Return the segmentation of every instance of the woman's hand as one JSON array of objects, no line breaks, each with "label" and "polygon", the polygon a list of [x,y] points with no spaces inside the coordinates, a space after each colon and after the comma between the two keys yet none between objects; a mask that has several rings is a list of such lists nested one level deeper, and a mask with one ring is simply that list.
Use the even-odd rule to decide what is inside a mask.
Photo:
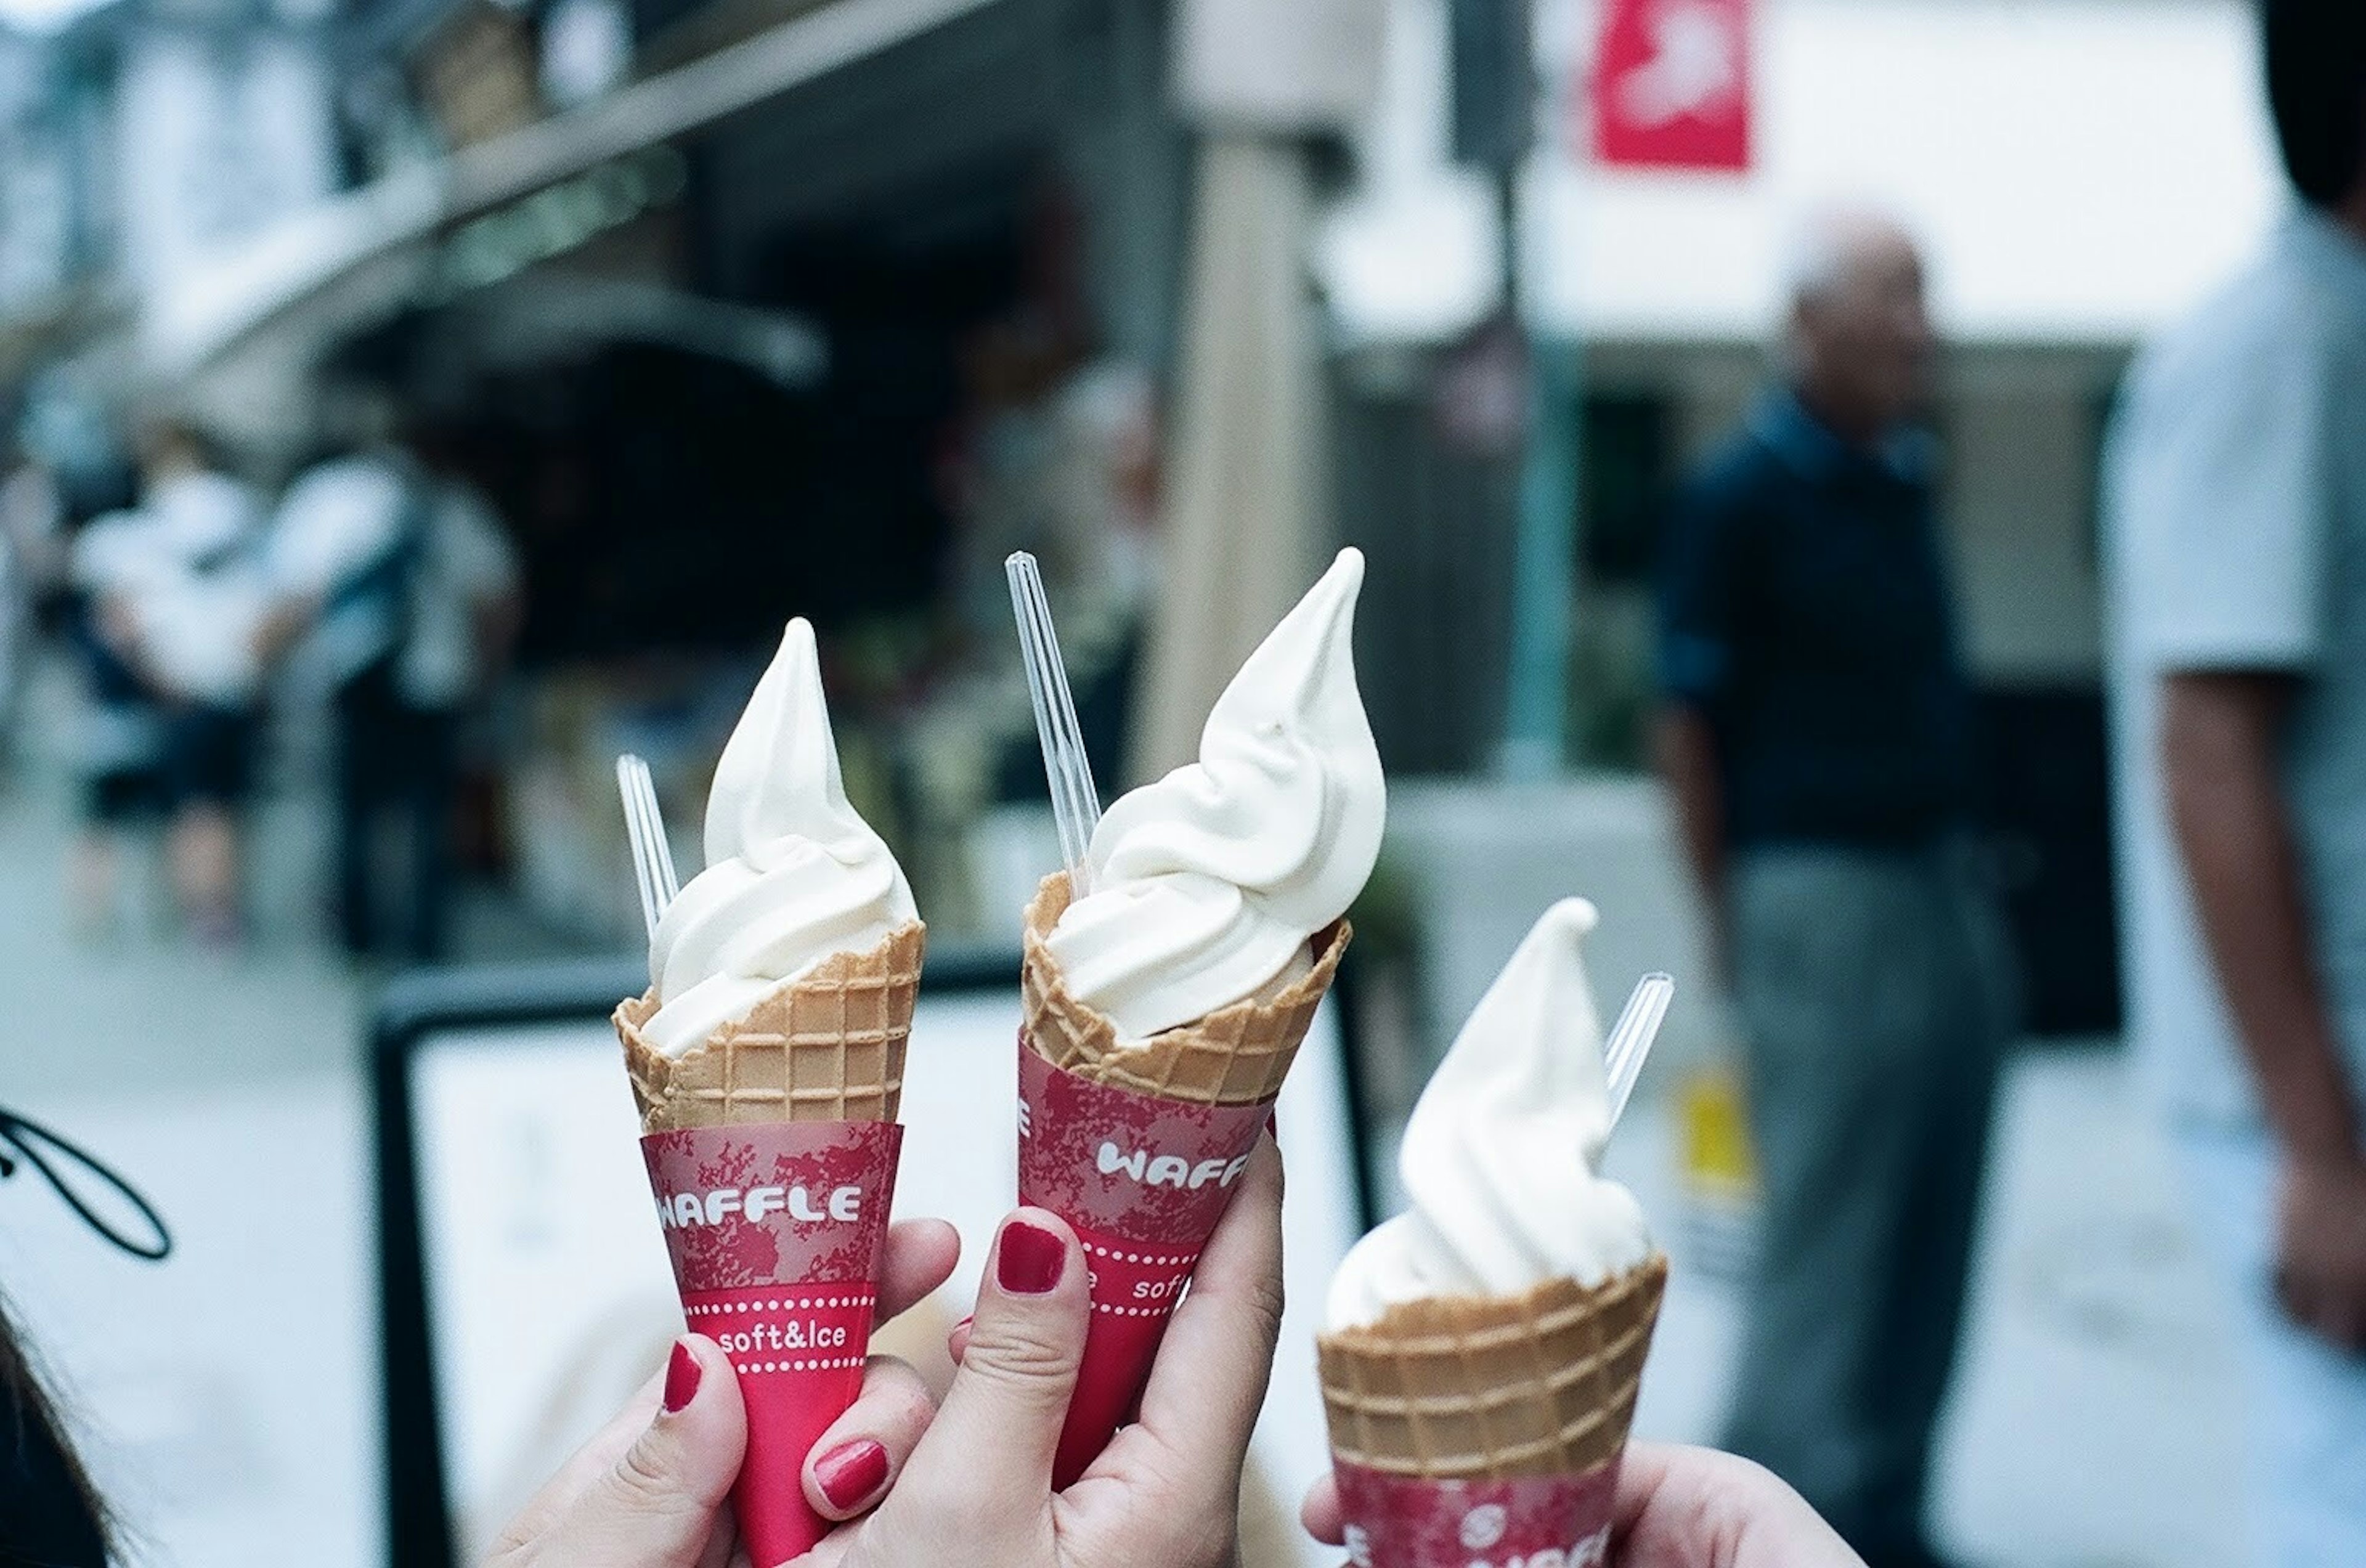
[{"label": "woman's hand", "polygon": [[[1861,1560],[1791,1488],[1760,1466],[1734,1456],[1699,1448],[1633,1442],[1626,1450],[1615,1499],[1610,1562],[1614,1568],[1865,1568]],[[1301,1520],[1314,1538],[1333,1545],[1343,1544],[1343,1522],[1335,1484],[1327,1476],[1307,1495]]]},{"label": "woman's hand", "polygon": [[1026,1568],[1220,1568],[1235,1560],[1237,1510],[1245,1453],[1272,1366],[1282,1301],[1279,1154],[1263,1139],[1167,1329],[1142,1402],[1141,1415],[1067,1490],[1053,1494],[1050,1480],[1055,1450],[1082,1355],[1089,1313],[1084,1257],[1071,1229],[1046,1211],[1023,1209],[1004,1222],[966,1337],[955,1333],[960,1366],[941,1410],[874,1514],[825,1540],[799,1568],[939,1568],[949,1560]]},{"label": "woman's hand", "polygon": [[[622,1414],[575,1454],[506,1529],[485,1568],[750,1568],[725,1503],[741,1465],[746,1421],[736,1376],[721,1348],[702,1335],[678,1340],[665,1371],[651,1379]],[[829,1429],[805,1465],[806,1497],[828,1517],[845,1519],[873,1500],[926,1427],[932,1404],[918,1374],[891,1358],[873,1357],[857,1403]],[[878,1318],[889,1319],[933,1292],[951,1273],[959,1253],[959,1235],[943,1221],[920,1220],[893,1225],[886,1237]],[[844,1472],[850,1452],[867,1466],[872,1447],[884,1461],[877,1486],[836,1504],[819,1482]]]}]

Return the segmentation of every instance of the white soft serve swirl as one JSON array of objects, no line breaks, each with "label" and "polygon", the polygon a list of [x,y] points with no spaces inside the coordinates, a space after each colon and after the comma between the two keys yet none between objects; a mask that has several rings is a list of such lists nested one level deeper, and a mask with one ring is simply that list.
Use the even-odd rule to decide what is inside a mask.
[{"label": "white soft serve swirl", "polygon": [[1594,1284],[1644,1262],[1652,1246],[1640,1208],[1628,1190],[1597,1172],[1610,1127],[1601,1023],[1583,972],[1580,944],[1597,919],[1591,903],[1572,897],[1555,904],[1537,923],[1470,1016],[1413,1111],[1401,1148],[1400,1169],[1413,1206],[1357,1243],[1335,1273],[1326,1308],[1332,1332],[1371,1323],[1400,1303],[1439,1296],[1517,1294],[1557,1277]]},{"label": "white soft serve swirl", "polygon": [[1385,816],[1385,780],[1355,678],[1351,635],[1364,558],[1348,548],[1251,655],[1213,707],[1201,736],[1200,760],[1121,797],[1101,818],[1088,851],[1091,895],[1069,906],[1046,941],[1073,994],[1113,1020],[1121,1042],[1134,1043],[1301,977],[1309,966],[1309,939],[1341,917],[1367,881],[1377,856]]},{"label": "white soft serve swirl", "polygon": [[660,1006],[640,1032],[655,1047],[677,1057],[838,952],[863,953],[918,917],[906,876],[885,844],[847,802],[820,679],[812,627],[800,617],[793,621],[718,761],[704,822],[705,869],[670,904],[650,942],[650,974]]}]

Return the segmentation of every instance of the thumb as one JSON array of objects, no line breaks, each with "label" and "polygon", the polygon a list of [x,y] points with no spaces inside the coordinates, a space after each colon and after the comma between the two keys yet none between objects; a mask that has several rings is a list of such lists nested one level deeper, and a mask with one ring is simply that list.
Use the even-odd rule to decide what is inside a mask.
[{"label": "thumb", "polygon": [[723,1350],[711,1339],[693,1334],[677,1341],[667,1371],[663,1401],[657,1415],[616,1461],[596,1477],[556,1522],[538,1556],[539,1562],[573,1568],[693,1568],[703,1558],[740,1466],[746,1440],[745,1414],[734,1371]]},{"label": "thumb", "polygon": [[939,1473],[960,1497],[996,1513],[1017,1505],[1039,1505],[1049,1496],[1052,1462],[1083,1355],[1088,1314],[1087,1279],[1080,1247],[1067,1224],[1042,1209],[1020,1209],[1005,1222],[989,1261],[963,1358],[938,1416],[916,1453],[909,1473]]}]

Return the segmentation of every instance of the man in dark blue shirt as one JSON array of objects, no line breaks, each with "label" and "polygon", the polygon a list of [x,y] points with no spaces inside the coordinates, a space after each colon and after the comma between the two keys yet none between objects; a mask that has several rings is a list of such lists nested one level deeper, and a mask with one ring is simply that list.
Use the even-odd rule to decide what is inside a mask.
[{"label": "man in dark blue shirt", "polygon": [[1999,1053],[2011,1023],[2011,967],[2000,915],[1970,848],[1972,719],[1932,515],[1929,440],[1911,423],[1924,403],[1933,347],[1914,243],[1884,220],[1836,213],[1812,227],[1793,287],[1785,377],[1690,480],[1669,522],[1662,582],[1662,768],[1746,1032],[1752,1122],[1764,1183],[1765,1227],[1728,1444],[1791,1482],[1876,1568],[1938,1562],[1921,1525],[1933,1423],[1954,1359]]}]

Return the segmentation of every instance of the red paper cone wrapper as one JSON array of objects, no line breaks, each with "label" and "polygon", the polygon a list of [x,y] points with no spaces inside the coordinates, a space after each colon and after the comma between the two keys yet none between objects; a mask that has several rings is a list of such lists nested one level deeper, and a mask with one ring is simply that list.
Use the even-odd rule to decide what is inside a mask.
[{"label": "red paper cone wrapper", "polygon": [[1582,1473],[1491,1479],[1436,1479],[1389,1472],[1345,1461],[1335,1462],[1349,1559],[1356,1568],[1601,1568],[1606,1563],[1618,1461],[1615,1459]]},{"label": "red paper cone wrapper", "polygon": [[861,1390],[902,1134],[891,1122],[808,1122],[695,1127],[647,1134],[641,1143],[688,1327],[715,1339],[729,1356],[745,1403],[749,1439],[733,1502],[750,1561],[769,1568],[807,1551],[832,1526],[806,1505],[800,1479],[805,1460],[824,1430],[852,1404]]},{"label": "red paper cone wrapper", "polygon": [[1069,1223],[1084,1244],[1090,1278],[1091,1314],[1085,1356],[1055,1461],[1053,1484],[1063,1488],[1080,1474],[1134,1411],[1163,1334],[1202,1247],[1222,1214],[1272,1111],[1271,1100],[1243,1105],[1187,1103],[1099,1084],[1055,1066],[1030,1047],[1023,1031],[1020,1040],[1019,1194],[1022,1202],[1049,1210]]}]

